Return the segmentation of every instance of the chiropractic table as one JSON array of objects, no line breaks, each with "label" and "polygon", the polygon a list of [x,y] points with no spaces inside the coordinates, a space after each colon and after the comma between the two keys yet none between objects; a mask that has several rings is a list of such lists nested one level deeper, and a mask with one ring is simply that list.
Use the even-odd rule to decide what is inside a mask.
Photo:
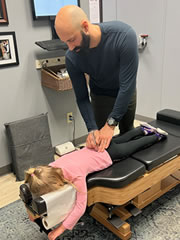
[{"label": "chiropractic table", "polygon": [[[155,127],[158,127],[168,132],[168,138],[147,148],[137,152],[128,158],[114,164],[108,168],[98,172],[93,173],[87,176],[88,197],[87,210],[90,215],[106,227],[121,239],[125,240],[131,238],[131,232],[130,225],[124,221],[132,216],[136,216],[141,212],[143,208],[161,196],[180,183],[180,112],[168,109],[158,111],[156,119],[149,123]],[[45,231],[47,234],[52,229],[45,229],[40,217],[47,214],[46,201],[42,198],[33,199],[28,187],[25,183],[20,186],[20,196],[24,203],[28,212],[39,226],[41,231]]]}]

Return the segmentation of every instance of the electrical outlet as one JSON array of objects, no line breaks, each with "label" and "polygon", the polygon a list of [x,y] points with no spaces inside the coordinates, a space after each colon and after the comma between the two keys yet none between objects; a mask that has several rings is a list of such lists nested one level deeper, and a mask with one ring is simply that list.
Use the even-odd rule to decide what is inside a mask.
[{"label": "electrical outlet", "polygon": [[70,112],[68,113],[67,114],[67,123],[72,123],[73,119],[73,114],[74,113]]}]

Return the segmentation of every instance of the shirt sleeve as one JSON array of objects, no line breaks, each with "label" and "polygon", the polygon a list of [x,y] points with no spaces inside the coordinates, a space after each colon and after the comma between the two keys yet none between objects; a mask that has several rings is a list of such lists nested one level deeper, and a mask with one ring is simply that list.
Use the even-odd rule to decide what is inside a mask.
[{"label": "shirt sleeve", "polygon": [[116,48],[119,49],[120,66],[119,64],[120,69],[119,74],[119,85],[120,85],[118,94],[112,111],[108,117],[112,117],[118,121],[120,121],[126,112],[128,107],[128,105],[135,91],[136,87],[136,80],[138,65],[138,56],[137,39],[136,34],[132,28],[130,28],[130,29],[127,33],[122,45]]},{"label": "shirt sleeve", "polygon": [[76,186],[77,190],[76,197],[76,201],[73,209],[63,222],[63,226],[67,229],[72,230],[72,228],[73,228],[84,213],[86,209],[87,201],[87,190],[86,179],[83,177],[79,177],[72,183]]},{"label": "shirt sleeve", "polygon": [[98,129],[96,123],[94,116],[93,110],[89,99],[89,95],[86,81],[84,73],[82,73],[76,65],[75,67],[71,60],[67,55],[66,57],[66,67],[72,83],[74,91],[75,91],[76,99],[79,109],[84,120],[87,128],[89,132],[90,131],[93,130]]}]

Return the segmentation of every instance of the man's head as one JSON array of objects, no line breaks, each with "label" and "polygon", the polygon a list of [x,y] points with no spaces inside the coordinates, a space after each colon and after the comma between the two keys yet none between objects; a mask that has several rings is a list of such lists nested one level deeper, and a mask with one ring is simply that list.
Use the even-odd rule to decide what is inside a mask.
[{"label": "man's head", "polygon": [[67,44],[70,50],[74,50],[78,52],[79,50],[84,49],[88,49],[90,45],[90,32],[89,34],[90,23],[86,15],[82,9],[77,6],[73,5],[69,5],[64,7],[58,12],[55,22],[55,27],[57,34],[61,40]]}]

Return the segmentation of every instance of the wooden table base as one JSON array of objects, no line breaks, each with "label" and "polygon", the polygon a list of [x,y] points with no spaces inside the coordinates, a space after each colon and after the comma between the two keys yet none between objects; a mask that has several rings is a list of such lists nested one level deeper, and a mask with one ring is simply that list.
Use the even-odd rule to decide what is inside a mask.
[{"label": "wooden table base", "polygon": [[[100,203],[101,202],[114,205],[119,205],[112,212],[122,220],[124,221],[133,215],[125,208],[130,203],[137,207],[137,208],[142,209],[149,204],[161,196],[180,183],[180,158],[179,156],[174,159],[164,164],[148,173],[145,174],[142,178],[138,179],[124,188],[114,189],[107,188],[103,187],[95,187],[92,189],[88,190],[88,205],[90,206],[93,204],[95,204],[90,213],[91,216],[106,227],[121,239],[123,240],[130,239],[131,235],[130,225],[126,222],[119,228],[114,227],[108,220],[109,213],[105,205]],[[129,191],[133,189],[133,193]],[[123,198],[120,197],[122,193]]]}]

